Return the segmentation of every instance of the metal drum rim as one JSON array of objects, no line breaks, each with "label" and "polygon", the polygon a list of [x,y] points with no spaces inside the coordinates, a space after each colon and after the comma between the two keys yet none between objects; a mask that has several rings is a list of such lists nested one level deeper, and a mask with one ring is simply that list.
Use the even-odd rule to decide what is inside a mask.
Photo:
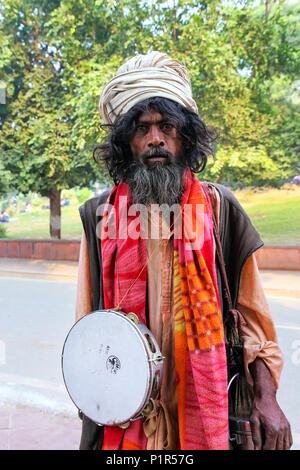
[{"label": "metal drum rim", "polygon": [[[75,406],[78,410],[83,412],[85,416],[95,423],[100,426],[107,426],[111,427],[118,426],[122,425],[135,418],[140,414],[144,407],[150,399],[152,390],[150,385],[148,388],[148,392],[145,393],[145,397],[144,401],[141,400],[142,405],[140,406],[134,414],[125,420],[116,422],[116,424],[111,424],[101,423],[97,421],[82,410],[79,407],[75,402],[71,394],[67,385],[64,370],[63,364],[64,358],[64,354],[66,343],[72,331],[76,326],[80,322],[90,315],[103,312],[103,313],[107,313],[111,312],[115,314],[120,318],[131,325],[134,329],[138,337],[141,341],[147,354],[146,355],[148,359],[149,380],[149,384],[152,385],[153,381],[153,373],[152,366],[150,361],[153,356],[153,352],[151,351],[150,346],[147,340],[136,324],[132,320],[127,317],[125,312],[112,309],[98,309],[87,314],[82,317],[75,322],[69,330],[65,339],[62,350],[61,359],[61,368],[65,387],[71,400]],[[149,332],[152,337],[154,337],[150,330],[146,326],[140,322],[141,325]]]}]

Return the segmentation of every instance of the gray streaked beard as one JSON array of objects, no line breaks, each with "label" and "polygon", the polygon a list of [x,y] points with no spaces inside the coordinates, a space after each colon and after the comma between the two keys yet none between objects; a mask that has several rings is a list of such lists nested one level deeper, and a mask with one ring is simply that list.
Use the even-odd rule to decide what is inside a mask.
[{"label": "gray streaked beard", "polygon": [[128,184],[131,191],[134,204],[142,204],[146,206],[153,204],[157,204],[159,205],[166,204],[171,207],[174,204],[180,204],[184,192],[183,175],[185,169],[181,166],[175,163],[170,162],[168,163],[157,162],[148,167],[142,161],[137,161],[132,163],[128,173]]}]

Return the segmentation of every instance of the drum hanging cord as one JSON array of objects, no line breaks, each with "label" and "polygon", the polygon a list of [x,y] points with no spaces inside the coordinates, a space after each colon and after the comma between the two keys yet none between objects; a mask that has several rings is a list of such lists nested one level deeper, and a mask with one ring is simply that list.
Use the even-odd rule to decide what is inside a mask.
[{"label": "drum hanging cord", "polygon": [[[122,298],[118,303],[117,308],[116,306],[115,310],[118,311],[121,309],[121,305],[133,287],[147,266],[148,261],[151,259],[154,253],[161,246],[160,242],[151,252],[146,263],[144,265],[136,278],[129,287]],[[118,260],[117,263],[117,297],[119,300],[119,270],[118,265],[119,267]],[[173,229],[170,233],[170,239],[173,235],[174,233],[174,227]],[[173,222],[173,227],[175,226]]]},{"label": "drum hanging cord", "polygon": [[[154,253],[161,246],[160,242],[152,251],[149,256],[147,261],[142,268],[136,278],[129,287],[122,298],[118,303],[118,304],[114,310],[118,311],[121,309],[121,305],[124,300],[127,296],[132,288],[139,278],[144,270],[147,266],[148,261],[150,260]],[[181,214],[181,210],[173,222],[170,228],[170,239],[174,234],[174,226],[178,219]],[[118,257],[117,260],[117,297],[119,300],[119,268]],[[191,188],[191,183],[188,190],[188,195],[189,195]]]}]

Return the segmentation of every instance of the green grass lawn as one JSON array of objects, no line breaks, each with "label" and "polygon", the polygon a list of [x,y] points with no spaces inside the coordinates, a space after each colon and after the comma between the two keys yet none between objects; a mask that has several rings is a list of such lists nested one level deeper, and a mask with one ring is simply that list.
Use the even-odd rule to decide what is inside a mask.
[{"label": "green grass lawn", "polygon": [[300,188],[294,187],[283,189],[272,189],[256,192],[246,190],[236,191],[235,195],[247,212],[266,245],[300,245]]},{"label": "green grass lawn", "polygon": [[[9,224],[5,224],[7,238],[12,239],[27,239],[31,238],[38,239],[45,239],[50,238],[49,231],[49,219],[50,211],[46,209],[45,210],[33,208],[32,212],[26,213],[18,213],[12,216],[12,220]],[[61,221],[62,225],[61,230],[62,239],[80,239],[82,230],[82,226],[78,210],[79,205],[72,205],[68,207],[61,207]]]},{"label": "green grass lawn", "polygon": [[[252,189],[245,189],[234,192],[236,196],[249,215],[253,223],[259,232],[266,245],[300,245],[300,187],[291,187],[284,189],[270,189],[253,191]],[[17,213],[12,215],[12,222],[5,225],[7,238],[12,239],[35,238],[44,239],[49,238],[49,210],[42,210],[41,207],[36,205],[30,213]],[[67,207],[62,207],[62,239],[80,239],[82,228],[78,210],[80,205],[75,198],[71,202],[71,206]]]}]

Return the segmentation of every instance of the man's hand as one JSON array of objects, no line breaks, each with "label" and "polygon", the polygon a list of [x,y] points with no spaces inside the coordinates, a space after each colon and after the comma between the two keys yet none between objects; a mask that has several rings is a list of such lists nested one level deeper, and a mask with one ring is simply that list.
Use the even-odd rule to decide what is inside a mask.
[{"label": "man's hand", "polygon": [[252,412],[250,419],[253,443],[254,443],[254,450],[289,450],[292,444],[292,437],[289,423],[279,406],[275,398],[268,397],[264,398],[255,398],[254,400]]},{"label": "man's hand", "polygon": [[251,430],[255,450],[288,450],[293,444],[290,425],[278,404],[276,398],[276,389],[271,375],[268,368],[261,359],[257,358],[249,367],[254,383],[254,398],[252,412],[250,419]]}]

